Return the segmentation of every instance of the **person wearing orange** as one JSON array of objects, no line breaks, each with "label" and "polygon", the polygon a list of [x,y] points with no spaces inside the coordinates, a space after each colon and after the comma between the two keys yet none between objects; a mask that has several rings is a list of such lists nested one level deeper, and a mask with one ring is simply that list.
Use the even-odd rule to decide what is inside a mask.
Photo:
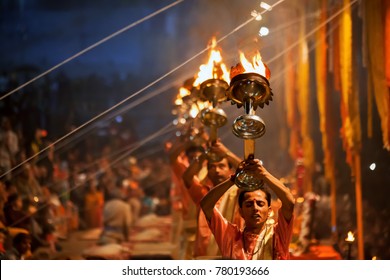
[{"label": "person wearing orange", "polygon": [[103,217],[104,197],[103,192],[98,188],[98,184],[95,178],[91,178],[88,183],[88,190],[85,196],[84,216],[84,220],[86,224],[87,228],[97,228],[103,226]]},{"label": "person wearing orange", "polygon": [[[220,253],[208,225],[203,213],[200,209],[200,201],[212,188],[230,177],[233,168],[237,166],[241,159],[229,151],[227,147],[220,142],[215,142],[210,149],[209,152],[219,155],[220,160],[216,161],[208,160],[207,154],[203,154],[191,164],[184,174],[183,179],[190,195],[195,204],[198,208],[197,225],[193,256],[195,258],[220,258]],[[242,224],[242,220],[238,213],[237,196],[238,187],[234,187],[221,198],[217,204],[218,209],[223,213],[229,221],[234,222],[238,224]],[[200,180],[197,174],[207,159],[207,181]]]},{"label": "person wearing orange", "polygon": [[[211,190],[202,200],[200,204],[203,211],[220,249],[223,258],[228,259],[251,260],[262,259],[266,260],[277,259],[289,259],[289,245],[292,236],[293,220],[293,211],[295,202],[293,196],[288,188],[279,180],[266,170],[258,159],[249,159],[242,162],[234,175]],[[278,212],[278,223],[267,223],[271,210],[271,195],[267,188],[262,186],[258,189],[253,191],[240,191],[239,198],[239,212],[245,223],[244,229],[240,229],[236,224],[228,222],[226,219],[215,206],[222,195],[234,185],[235,176],[242,170],[250,171],[257,179],[261,179],[276,195],[281,200],[282,205]]]},{"label": "person wearing orange", "polygon": [[194,218],[196,214],[196,208],[191,199],[184,185],[183,179],[183,175],[186,170],[194,159],[201,155],[204,150],[202,146],[195,145],[189,141],[177,141],[173,146],[169,152],[170,164],[172,172],[172,180],[173,186],[171,192],[173,201],[179,203],[175,206],[182,211],[184,220],[188,220]]},{"label": "person wearing orange", "polygon": [[[183,234],[184,236],[182,246],[182,258],[187,259],[192,258],[193,244],[196,221],[197,209],[186,188],[183,181],[183,174],[192,162],[201,155],[205,151],[201,143],[197,143],[188,139],[177,139],[169,149],[170,166],[172,171],[172,184],[171,189],[172,213],[179,218],[177,219],[183,221]],[[205,168],[201,168],[198,175],[199,176],[205,177]]]}]

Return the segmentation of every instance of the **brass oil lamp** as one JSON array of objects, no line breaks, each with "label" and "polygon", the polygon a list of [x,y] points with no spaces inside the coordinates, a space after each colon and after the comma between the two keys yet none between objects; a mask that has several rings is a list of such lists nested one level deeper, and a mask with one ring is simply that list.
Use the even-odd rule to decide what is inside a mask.
[{"label": "brass oil lamp", "polygon": [[[228,99],[232,101],[232,105],[236,104],[238,108],[244,107],[244,114],[237,117],[234,121],[232,129],[234,135],[244,140],[244,160],[253,159],[255,155],[255,139],[262,137],[265,133],[265,122],[255,113],[258,107],[262,108],[272,100],[272,93],[269,82],[270,72],[267,66],[261,61],[261,57],[259,53],[254,57],[252,64],[248,62],[242,52],[239,58],[241,62],[232,68],[230,76],[232,77],[228,93]],[[254,175],[247,171],[242,170],[238,173],[235,180],[235,184],[241,189],[251,191],[260,188],[263,184],[262,180],[258,180]]]}]

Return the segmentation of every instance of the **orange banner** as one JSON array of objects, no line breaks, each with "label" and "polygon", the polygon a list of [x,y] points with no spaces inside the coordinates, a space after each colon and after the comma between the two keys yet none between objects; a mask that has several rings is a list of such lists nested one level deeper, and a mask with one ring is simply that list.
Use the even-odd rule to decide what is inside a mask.
[{"label": "orange banner", "polygon": [[[383,143],[384,148],[390,151],[390,125],[389,114],[390,106],[389,85],[386,81],[386,76],[389,83],[389,78],[390,64],[389,59],[390,51],[389,34],[390,28],[389,26],[390,22],[389,1],[375,0],[370,1],[365,1],[365,9],[364,19],[366,28],[368,68],[369,84],[369,91],[373,93],[381,122],[381,126]],[[383,13],[378,13],[378,11],[386,11]],[[384,61],[383,57],[387,58]],[[384,14],[386,18],[383,18]]]},{"label": "orange banner", "polygon": [[382,0],[383,5],[384,17],[384,40],[385,44],[384,48],[385,54],[385,62],[387,87],[390,87],[390,1],[388,0]]},{"label": "orange banner", "polygon": [[353,46],[352,35],[352,24],[350,4],[350,0],[344,0],[344,5],[345,9],[341,15],[340,20],[340,60],[341,94],[341,106],[342,126],[341,131],[343,142],[343,146],[346,152],[347,158],[347,162],[351,168],[354,175],[355,173],[355,166],[353,160],[354,153],[360,153],[361,143],[360,112],[359,114],[359,97],[352,84],[353,78],[352,55]]},{"label": "orange banner", "polygon": [[[326,24],[316,32],[317,44],[315,52],[317,93],[317,99],[320,122],[320,129],[322,137],[322,147],[324,154],[324,166],[325,176],[331,187],[331,223],[333,228],[336,227],[336,181],[334,171],[334,158],[335,154],[334,141],[334,129],[332,120],[334,115],[332,103],[332,97],[327,90],[327,57]],[[321,0],[320,6],[321,12],[318,24],[319,25],[327,20],[327,0]]]},{"label": "orange banner", "polygon": [[[287,124],[290,131],[289,149],[289,153],[292,159],[296,159],[297,155],[298,148],[300,144],[299,141],[299,131],[297,107],[296,84],[296,80],[294,60],[294,51],[290,49],[286,54],[284,58],[286,67],[285,76],[285,95],[287,119]],[[287,44],[292,43],[293,39],[291,37],[287,38]]]},{"label": "orange banner", "polygon": [[[300,29],[300,36],[298,72],[298,98],[299,102],[298,109],[301,117],[301,121],[300,125],[301,129],[303,156],[305,171],[303,190],[306,192],[312,191],[312,179],[313,167],[315,162],[314,149],[314,144],[310,132],[312,124],[311,110],[309,83],[310,75],[309,52],[305,35],[306,31],[306,21],[302,19]],[[305,14],[305,8],[302,6],[302,14]]]}]

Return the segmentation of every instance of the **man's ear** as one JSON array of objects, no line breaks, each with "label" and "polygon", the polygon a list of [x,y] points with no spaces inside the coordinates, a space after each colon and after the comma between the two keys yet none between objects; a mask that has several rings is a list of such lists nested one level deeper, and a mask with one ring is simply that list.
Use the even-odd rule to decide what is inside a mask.
[{"label": "man's ear", "polygon": [[240,216],[243,217],[243,214],[242,207],[240,207],[238,208]]},{"label": "man's ear", "polygon": [[269,206],[268,211],[267,217],[270,217],[270,215],[272,212],[272,208],[270,207]]}]

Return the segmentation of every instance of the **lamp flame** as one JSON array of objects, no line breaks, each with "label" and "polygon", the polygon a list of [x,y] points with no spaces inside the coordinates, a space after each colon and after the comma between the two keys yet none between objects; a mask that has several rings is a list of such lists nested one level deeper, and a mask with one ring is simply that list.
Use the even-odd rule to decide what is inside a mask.
[{"label": "lamp flame", "polygon": [[186,96],[188,96],[192,93],[189,90],[184,87],[180,87],[179,89],[179,93],[178,93],[174,102],[177,106],[183,105],[183,98]]},{"label": "lamp flame", "polygon": [[180,87],[179,90],[179,96],[182,98],[191,94],[191,92],[187,89],[183,87]]},{"label": "lamp flame", "polygon": [[267,66],[263,63],[262,58],[259,52],[257,50],[257,52],[252,59],[252,63],[248,61],[243,52],[240,52],[240,62],[245,71],[244,70],[245,73],[254,72],[259,74],[268,79],[270,78],[270,72]]},{"label": "lamp flame", "polygon": [[207,101],[202,101],[198,100],[196,103],[198,110],[201,111],[206,108],[209,107],[210,107],[210,103]]},{"label": "lamp flame", "polygon": [[347,238],[345,238],[345,241],[353,243],[351,242],[354,242],[355,238],[354,239],[354,235],[350,230],[347,235]]},{"label": "lamp flame", "polygon": [[211,51],[210,52],[209,59],[207,63],[200,66],[199,71],[193,85],[195,87],[199,86],[203,82],[209,79],[220,79],[225,80],[228,84],[230,81],[229,72],[226,66],[222,61],[222,56],[219,50],[216,49],[216,40],[213,36],[210,46]]},{"label": "lamp flame", "polygon": [[191,108],[189,112],[189,114],[192,118],[196,118],[197,114],[198,116],[199,111],[198,106],[197,108],[196,104],[192,104]]}]

